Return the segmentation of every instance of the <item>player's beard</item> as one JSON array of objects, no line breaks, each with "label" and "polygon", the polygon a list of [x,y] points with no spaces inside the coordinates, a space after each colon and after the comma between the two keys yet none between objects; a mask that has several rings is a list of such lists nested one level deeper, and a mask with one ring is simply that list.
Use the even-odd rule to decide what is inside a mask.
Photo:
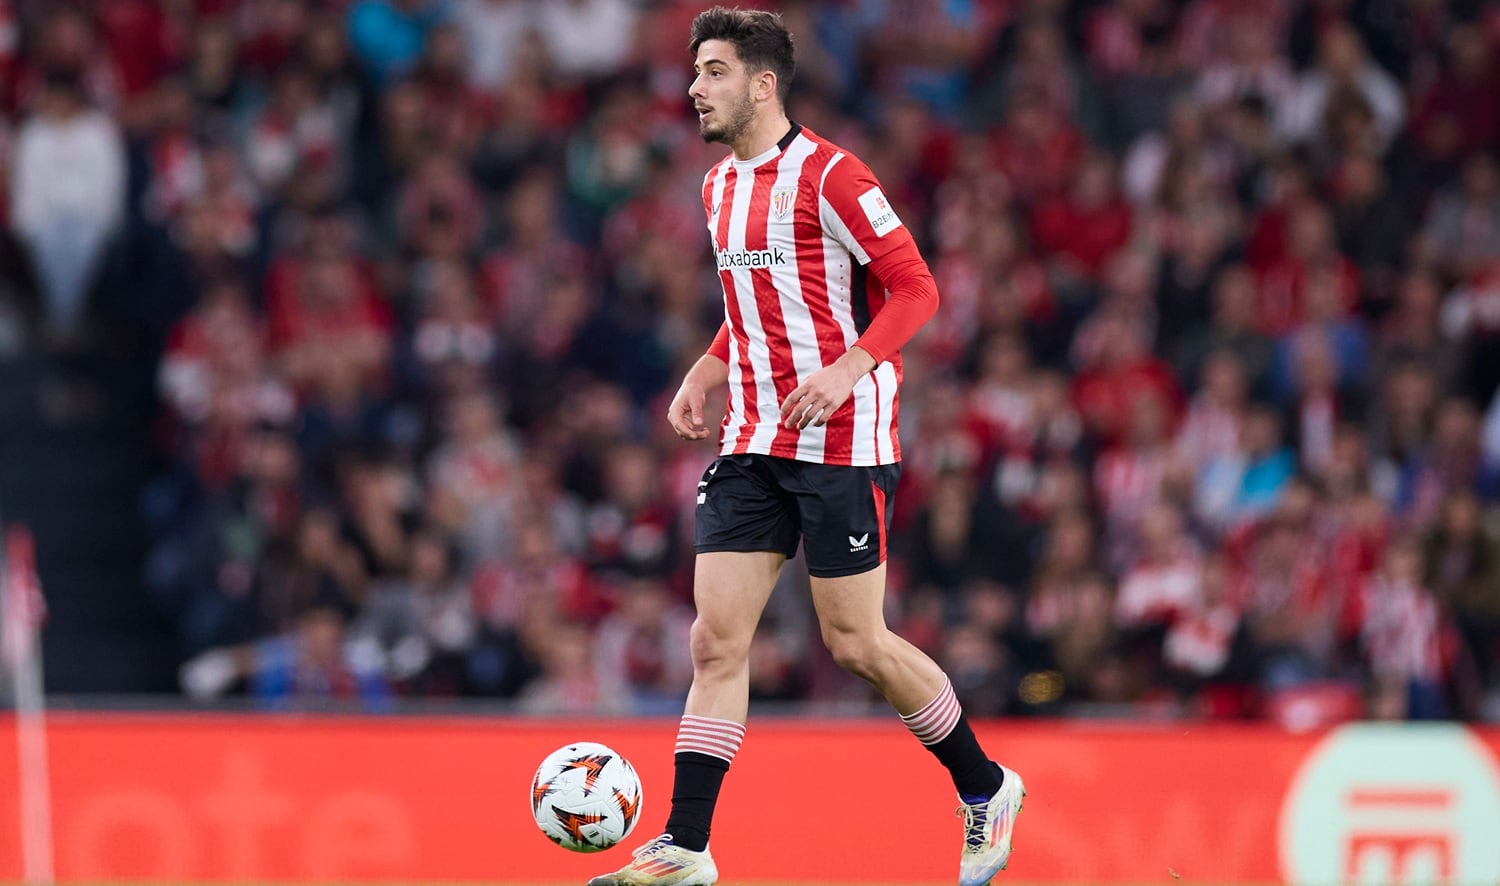
[{"label": "player's beard", "polygon": [[716,124],[709,124],[706,119],[700,121],[700,134],[706,143],[718,142],[725,144],[733,144],[750,128],[754,118],[754,104],[747,90],[733,105],[714,112],[723,121]]}]

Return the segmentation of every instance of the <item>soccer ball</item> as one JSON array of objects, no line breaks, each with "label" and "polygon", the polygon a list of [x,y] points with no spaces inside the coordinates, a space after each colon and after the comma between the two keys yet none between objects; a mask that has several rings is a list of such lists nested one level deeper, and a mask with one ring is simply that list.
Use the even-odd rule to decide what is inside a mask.
[{"label": "soccer ball", "polygon": [[598,852],[615,845],[629,835],[637,823],[642,801],[642,785],[634,769],[624,757],[602,743],[580,742],[562,747],[547,756],[535,773],[530,794],[535,821],[545,836],[563,848],[582,853]]}]

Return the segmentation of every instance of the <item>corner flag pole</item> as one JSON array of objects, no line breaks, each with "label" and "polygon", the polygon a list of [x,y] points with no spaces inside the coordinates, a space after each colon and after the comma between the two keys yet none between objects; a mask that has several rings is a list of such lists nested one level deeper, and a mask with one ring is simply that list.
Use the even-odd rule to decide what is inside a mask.
[{"label": "corner flag pole", "polygon": [[17,735],[21,843],[24,881],[28,884],[54,884],[50,783],[45,716],[45,699],[39,631],[46,613],[35,565],[34,544],[30,531],[15,525],[4,533],[3,567],[0,571],[0,630],[0,654],[12,677]]}]

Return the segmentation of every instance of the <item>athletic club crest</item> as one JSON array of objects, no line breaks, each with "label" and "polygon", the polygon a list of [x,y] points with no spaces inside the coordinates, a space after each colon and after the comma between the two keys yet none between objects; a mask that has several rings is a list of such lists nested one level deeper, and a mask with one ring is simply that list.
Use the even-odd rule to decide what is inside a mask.
[{"label": "athletic club crest", "polygon": [[770,199],[772,213],[777,220],[785,220],[795,204],[797,190],[797,186],[777,186],[772,189]]}]

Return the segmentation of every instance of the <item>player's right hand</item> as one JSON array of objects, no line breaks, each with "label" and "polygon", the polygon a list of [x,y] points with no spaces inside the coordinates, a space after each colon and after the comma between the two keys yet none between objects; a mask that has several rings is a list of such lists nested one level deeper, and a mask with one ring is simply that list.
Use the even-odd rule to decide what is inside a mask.
[{"label": "player's right hand", "polygon": [[684,440],[701,440],[706,438],[709,432],[703,418],[706,391],[690,382],[684,382],[674,397],[669,407],[667,418],[674,431]]}]

